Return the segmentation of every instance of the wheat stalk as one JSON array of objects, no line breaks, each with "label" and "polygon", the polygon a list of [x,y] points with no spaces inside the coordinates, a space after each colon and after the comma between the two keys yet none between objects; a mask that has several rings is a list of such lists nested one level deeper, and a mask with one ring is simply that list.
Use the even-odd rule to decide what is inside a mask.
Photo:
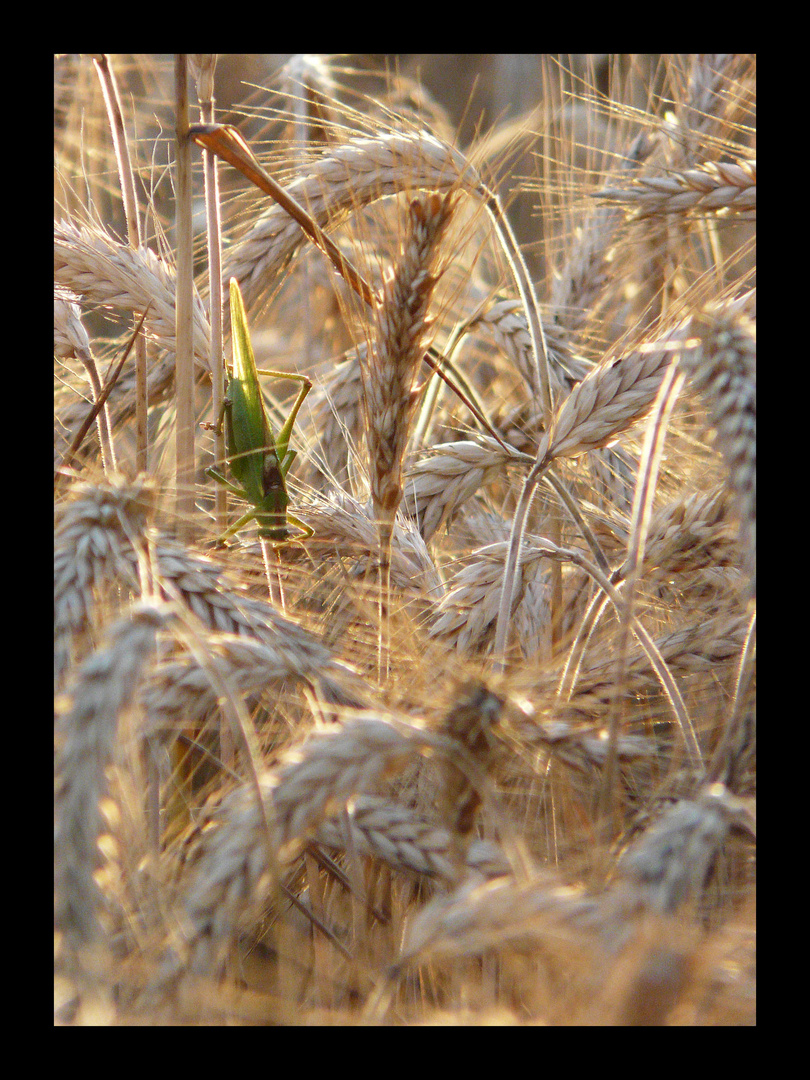
[{"label": "wheat stalk", "polygon": [[[77,357],[85,367],[91,382],[94,402],[101,396],[102,386],[88,336],[81,320],[81,315],[76,296],[64,287],[54,286],[54,356],[59,357]],[[103,462],[106,471],[115,471],[117,466],[110,426],[109,406],[106,401],[97,419]]]}]

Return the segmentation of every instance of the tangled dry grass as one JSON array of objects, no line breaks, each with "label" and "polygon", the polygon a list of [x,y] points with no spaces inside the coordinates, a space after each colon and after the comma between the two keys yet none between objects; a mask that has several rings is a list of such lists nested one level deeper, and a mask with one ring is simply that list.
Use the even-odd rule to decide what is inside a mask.
[{"label": "tangled dry grass", "polygon": [[[60,1024],[751,1024],[755,1022],[756,684],[755,57],[736,55],[537,57],[527,113],[480,121],[469,138],[416,81],[343,60],[295,56],[228,119],[369,285],[364,302],[286,212],[212,158],[195,157],[195,282],[184,328],[177,323],[173,63],[148,57],[57,57],[55,72],[55,1021]],[[314,531],[306,542],[260,543],[249,527],[223,548],[215,539],[245,508],[224,504],[203,472],[213,461],[211,362],[222,336],[206,233],[221,216],[223,278],[241,282],[260,367],[304,373],[315,383],[292,435],[291,510]],[[174,392],[182,353],[192,360],[195,451],[191,501],[176,497],[183,475]],[[145,378],[136,377],[135,349],[86,436],[81,425],[145,310]],[[498,101],[527,101],[517,57],[488,57],[489,117]],[[212,57],[192,57],[203,122],[213,121]],[[286,382],[265,387],[276,423],[284,417]],[[123,137],[109,134],[117,103],[123,101]]]}]

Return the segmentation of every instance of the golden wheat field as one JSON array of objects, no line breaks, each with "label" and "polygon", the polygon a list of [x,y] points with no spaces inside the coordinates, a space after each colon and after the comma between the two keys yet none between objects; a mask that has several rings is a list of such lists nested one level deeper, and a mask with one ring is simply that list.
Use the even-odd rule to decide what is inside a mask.
[{"label": "golden wheat field", "polygon": [[756,57],[736,54],[62,55],[54,56],[54,375],[55,433],[54,1019],[55,1025],[753,1025],[756,1020]]}]

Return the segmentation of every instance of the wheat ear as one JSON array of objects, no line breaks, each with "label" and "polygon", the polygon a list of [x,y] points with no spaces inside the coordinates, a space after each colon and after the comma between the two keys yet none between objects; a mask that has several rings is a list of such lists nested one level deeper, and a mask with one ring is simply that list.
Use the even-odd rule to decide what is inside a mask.
[{"label": "wheat ear", "polygon": [[694,800],[680,800],[667,810],[627,851],[619,862],[618,873],[624,881],[632,884],[648,908],[671,914],[687,900],[699,898],[705,886],[712,865],[733,824],[752,829],[748,804],[727,791],[722,784],[712,784],[702,790]]},{"label": "wheat ear", "polygon": [[118,476],[103,483],[77,485],[71,502],[59,507],[54,542],[54,677],[56,687],[61,683],[80,637],[92,627],[99,598],[107,587],[120,585],[130,594],[136,592],[138,580],[134,547],[140,546],[153,506],[156,491],[147,481],[140,480],[130,483]]},{"label": "wheat ear", "polygon": [[[467,564],[448,581],[447,590],[437,606],[434,619],[429,630],[430,637],[439,637],[460,652],[471,652],[490,644],[498,612],[504,561],[508,551],[508,541],[499,541],[474,550]],[[559,549],[546,547],[543,541],[536,543],[526,542],[522,547],[517,566],[517,581],[513,596],[513,612],[523,600],[527,589],[535,582],[540,584],[539,595],[532,595],[531,599],[540,604],[539,618],[540,628],[536,627],[534,636],[548,630],[549,618],[545,592],[541,577],[543,560]],[[528,648],[528,642],[521,640],[521,647]]]},{"label": "wheat ear", "polygon": [[665,376],[674,349],[686,341],[690,320],[686,319],[679,324],[666,339],[638,349],[622,357],[606,360],[590,371],[558,408],[539,446],[536,462],[526,478],[514,516],[509,552],[505,567],[496,634],[495,652],[500,657],[505,656],[518,557],[529,507],[537,485],[550,464],[558,457],[571,457],[606,445],[647,413],[651,409]]},{"label": "wheat ear", "polygon": [[[364,795],[353,800],[349,813],[325,820],[317,829],[315,835],[318,842],[332,848],[344,851],[352,847],[357,854],[375,857],[394,869],[450,881],[457,877],[457,868],[453,855],[454,841],[450,830],[440,825],[427,821],[410,807],[378,796]],[[496,877],[509,872],[509,862],[496,844],[485,840],[472,840],[464,853],[467,867],[486,877]]]},{"label": "wheat ear", "polygon": [[683,354],[682,363],[691,377],[692,384],[702,396],[708,408],[709,419],[716,432],[716,444],[728,467],[728,485],[734,496],[741,523],[741,539],[744,552],[744,567],[750,581],[751,594],[756,596],[756,326],[746,316],[719,305],[706,308],[695,317],[695,329],[701,340],[701,348]]},{"label": "wheat ear", "polygon": [[401,469],[418,392],[414,387],[416,373],[427,346],[427,335],[432,321],[427,313],[437,279],[436,270],[440,243],[449,223],[455,204],[455,196],[435,194],[414,198],[409,208],[408,229],[399,261],[394,273],[384,282],[382,300],[375,312],[374,339],[369,350],[367,369],[364,373],[367,434],[370,463],[370,487],[374,514],[378,529],[381,573],[381,604],[386,603],[390,578],[390,547],[396,513],[402,498]]},{"label": "wheat ear", "polygon": [[756,161],[742,161],[737,163],[719,162],[707,162],[699,168],[673,172],[665,177],[645,177],[637,179],[628,188],[605,188],[597,194],[601,201],[621,206],[636,219],[673,214],[729,212],[738,217],[756,219]]},{"label": "wheat ear", "polygon": [[[411,725],[393,723],[378,714],[355,714],[336,730],[314,736],[287,752],[278,769],[259,776],[262,799],[272,810],[273,843],[284,858],[294,853],[293,842],[307,838],[324,818],[343,806],[351,796],[378,782],[383,775],[401,767],[430,740],[428,733]],[[203,972],[222,958],[235,930],[260,895],[268,874],[267,824],[253,785],[245,783],[228,795],[217,810],[215,823],[204,833],[185,894],[184,913],[190,924],[188,932],[191,969]]]},{"label": "wheat ear", "polygon": [[55,925],[75,947],[92,944],[98,937],[97,911],[100,898],[93,876],[98,860],[97,842],[103,825],[98,803],[105,790],[105,769],[110,763],[115,745],[119,716],[133,697],[142,669],[154,652],[156,632],[164,623],[165,613],[152,604],[137,605],[109,630],[106,643],[84,662],[70,694],[71,705],[56,723],[54,866],[55,870]]},{"label": "wheat ear", "polygon": [[531,458],[517,452],[511,453],[492,439],[480,435],[476,441],[462,441],[442,444],[425,453],[407,469],[404,485],[404,506],[409,516],[414,519],[424,540],[428,542],[466,500],[470,499],[481,486],[503,471],[510,462],[531,463]]},{"label": "wheat ear", "polygon": [[[142,312],[149,306],[147,322],[150,332],[162,344],[174,352],[176,339],[175,318],[175,274],[173,269],[148,248],[134,249],[117,241],[101,228],[77,227],[67,221],[54,222],[54,281],[65,286],[88,302],[131,312]],[[195,292],[193,315],[195,356],[208,367],[210,332],[207,315],[200,299]]]},{"label": "wheat ear", "polygon": [[[331,229],[360,208],[385,196],[423,189],[443,192],[459,184],[476,190],[481,182],[461,154],[427,133],[386,133],[370,138],[354,139],[307,164],[307,173],[286,186],[289,195],[305,208],[320,228]],[[301,228],[281,206],[272,206],[251,228],[234,247],[225,266],[225,276],[237,277],[248,310],[261,302],[262,297],[305,240]]]}]

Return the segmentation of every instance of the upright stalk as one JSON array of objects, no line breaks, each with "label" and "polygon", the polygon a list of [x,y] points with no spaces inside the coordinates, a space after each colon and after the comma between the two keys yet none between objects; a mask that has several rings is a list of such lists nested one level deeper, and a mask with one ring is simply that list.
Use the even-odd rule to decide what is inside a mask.
[{"label": "upright stalk", "polygon": [[177,158],[175,183],[176,189],[176,235],[177,257],[176,300],[176,505],[179,536],[184,539],[190,539],[194,507],[194,463],[195,446],[193,384],[193,262],[191,144],[189,137],[189,108],[187,62],[187,54],[175,54],[176,126]]},{"label": "upright stalk", "polygon": [[[510,266],[527,318],[534,363],[535,389],[542,403],[547,431],[553,415],[554,405],[551,387],[546,341],[539,312],[539,304],[522,254],[506,217],[495,194],[485,189],[486,205],[495,230]],[[513,519],[508,555],[505,566],[496,630],[495,655],[503,663],[506,653],[509,625],[516,584],[516,575],[519,552],[525,531],[526,520],[536,488],[544,472],[538,457],[537,465],[527,475]],[[557,634],[562,601],[561,568],[556,562],[552,567],[551,627],[553,641]],[[551,516],[549,538],[557,544],[561,538],[561,521],[556,509]]]},{"label": "upright stalk", "polygon": [[[216,422],[222,413],[224,395],[225,367],[223,359],[223,316],[221,230],[217,156],[204,149],[203,154],[207,232],[209,283],[209,312],[211,335],[209,359],[212,384],[212,412],[214,419],[214,458],[218,468],[225,459],[225,438],[223,428]],[[216,54],[194,54],[189,58],[196,81],[201,122],[213,124],[215,115],[214,78],[217,59]],[[215,485],[215,517],[218,533],[224,532],[227,527],[227,492],[223,485]]]},{"label": "upright stalk", "polygon": [[[129,243],[137,251],[142,245],[141,224],[132,163],[117,83],[114,72],[107,54],[99,54],[93,57],[105,102],[116,158]],[[148,463],[146,352],[145,339],[139,335],[135,345],[136,396],[136,462],[138,472],[146,472]],[[103,414],[105,424],[109,426],[108,411],[105,406]]]},{"label": "upright stalk", "polygon": [[[609,840],[617,762],[617,749],[630,633],[634,623],[636,583],[643,560],[652,505],[669,418],[686,376],[678,372],[678,355],[675,354],[662,381],[646,431],[642,456],[642,467],[636,487],[628,547],[628,567],[624,587],[624,599],[612,695],[609,707],[607,753],[600,799],[601,816],[606,832],[605,840]],[[699,746],[692,732],[691,756],[702,766]]]}]

